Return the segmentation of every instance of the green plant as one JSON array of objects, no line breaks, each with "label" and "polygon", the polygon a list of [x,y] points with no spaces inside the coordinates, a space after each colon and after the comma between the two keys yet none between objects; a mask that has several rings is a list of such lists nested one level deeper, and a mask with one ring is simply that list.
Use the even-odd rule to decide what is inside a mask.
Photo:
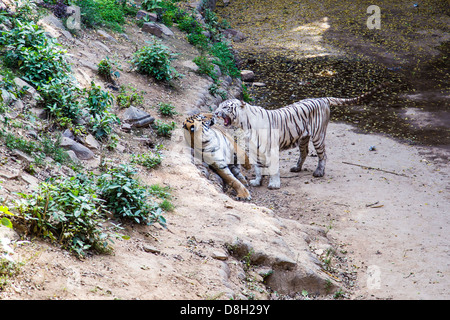
[{"label": "green plant", "polygon": [[157,150],[155,151],[150,151],[146,153],[142,154],[132,154],[132,158],[131,163],[139,164],[149,169],[155,168],[156,167],[161,164],[162,160],[162,156],[160,152]]},{"label": "green plant", "polygon": [[144,74],[152,76],[159,81],[164,81],[168,82],[181,76],[171,65],[171,61],[175,59],[175,54],[171,53],[167,47],[155,39],[149,45],[142,48],[135,53],[131,62],[138,72]]},{"label": "green plant", "polygon": [[109,169],[108,172],[100,176],[97,183],[101,198],[106,201],[105,205],[115,216],[122,219],[131,220],[140,223],[152,224],[156,222],[165,227],[166,221],[161,212],[154,202],[150,201],[150,196],[146,189],[134,178],[136,172],[132,166],[121,165],[117,167]]},{"label": "green plant", "polygon": [[162,0],[143,0],[141,4],[141,6],[144,10],[152,12],[162,8],[160,5],[162,2]]},{"label": "green plant", "polygon": [[193,61],[198,67],[198,68],[197,72],[200,74],[204,74],[209,76],[213,79],[214,83],[218,81],[218,77],[217,74],[214,69],[214,64],[205,56],[199,56],[195,58],[194,57]]},{"label": "green plant", "polygon": [[170,199],[171,196],[170,191],[170,187],[168,186],[163,187],[158,184],[153,184],[148,187],[149,193],[159,198],[164,199]]},{"label": "green plant", "polygon": [[131,86],[121,86],[120,89],[119,93],[116,98],[117,103],[120,109],[121,108],[127,108],[131,106],[132,105],[142,105],[144,101],[143,96],[144,93],[145,95],[145,91],[141,91],[141,93],[138,93],[136,88],[135,88]]},{"label": "green plant", "polygon": [[177,114],[178,113],[174,110],[175,108],[176,107],[169,103],[159,103],[158,106],[158,110],[161,115],[171,117]]},{"label": "green plant", "polygon": [[15,26],[11,31],[2,31],[0,35],[0,45],[5,49],[3,56],[6,66],[17,69],[22,73],[25,80],[36,86],[42,85],[56,78],[60,79],[66,77],[67,72],[70,71],[70,66],[65,58],[66,51],[53,39],[46,36],[43,29],[33,22],[26,22],[16,19]]},{"label": "green plant", "polygon": [[242,87],[243,101],[249,103],[253,101],[253,98],[251,98],[250,94],[249,94],[247,86],[243,83],[242,82]]},{"label": "green plant", "polygon": [[160,206],[158,207],[167,212],[171,212],[173,211],[175,207],[174,206],[168,199],[164,199],[159,205]]},{"label": "green plant", "polygon": [[104,221],[103,214],[105,207],[102,200],[96,194],[90,179],[82,176],[79,176],[49,183],[41,183],[36,191],[30,195],[19,193],[22,198],[17,204],[16,209],[29,234],[49,239],[53,242],[58,242],[65,248],[83,257],[89,249],[101,252],[108,252],[108,245],[111,239],[109,234],[101,227]]},{"label": "green plant", "polygon": [[81,22],[88,28],[106,27],[122,33],[123,29],[122,25],[125,23],[125,15],[136,15],[137,9],[134,4],[128,5],[127,1],[120,1],[121,5],[115,0],[77,0],[76,3],[81,9]]},{"label": "green plant", "polygon": [[49,82],[38,87],[41,99],[38,103],[52,116],[64,127],[67,127],[69,123],[79,117],[81,113],[80,104],[78,99],[81,95],[82,91],[75,86],[68,78],[55,78]]},{"label": "green plant", "polygon": [[87,95],[84,101],[84,105],[87,109],[91,115],[97,115],[101,114],[110,109],[113,102],[113,98],[109,92],[102,90],[100,86],[96,86],[94,82],[91,82],[91,86],[90,89],[84,89],[84,91]]},{"label": "green plant", "polygon": [[176,123],[172,121],[170,124],[165,123],[159,120],[157,120],[154,124],[155,130],[156,128],[156,132],[159,136],[170,137],[172,133],[176,126]]},{"label": "green plant", "polygon": [[119,78],[121,74],[117,71],[113,71],[113,67],[114,63],[108,58],[110,57],[106,57],[99,62],[98,67],[98,74],[102,77],[107,81],[109,82],[113,82],[113,77],[115,78]]},{"label": "green plant", "polygon": [[215,83],[213,83],[208,89],[211,95],[216,96],[218,95],[219,96],[224,100],[228,99],[227,98],[227,92],[222,89]]}]

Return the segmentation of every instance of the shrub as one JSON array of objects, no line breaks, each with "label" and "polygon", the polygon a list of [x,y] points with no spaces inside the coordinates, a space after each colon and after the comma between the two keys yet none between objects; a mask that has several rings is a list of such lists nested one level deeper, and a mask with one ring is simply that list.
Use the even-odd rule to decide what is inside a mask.
[{"label": "shrub", "polygon": [[92,249],[102,253],[108,251],[108,244],[111,239],[109,234],[105,232],[101,224],[104,220],[103,215],[104,206],[102,200],[97,197],[90,180],[84,177],[79,176],[51,183],[41,183],[36,191],[30,195],[20,193],[22,200],[18,202],[16,208],[23,219],[29,234],[49,239],[53,242],[59,242],[65,248],[83,257],[88,250]]},{"label": "shrub", "polygon": [[131,106],[132,105],[142,105],[144,101],[143,97],[144,91],[140,93],[137,92],[136,88],[135,88],[131,86],[120,86],[120,91],[116,99],[119,108],[127,108]]},{"label": "shrub", "polygon": [[71,123],[71,120],[76,120],[81,114],[80,104],[78,100],[82,93],[82,91],[75,86],[69,78],[55,78],[49,82],[39,86],[38,89],[42,99],[38,102],[44,109],[48,111],[50,115],[56,118],[60,125],[64,127]]},{"label": "shrub", "polygon": [[158,119],[154,125],[157,135],[166,137],[170,137],[172,133],[176,126],[176,123],[172,121],[170,124],[165,123],[159,120]]},{"label": "shrub", "polygon": [[19,70],[22,73],[25,80],[36,86],[43,85],[55,78],[60,79],[66,77],[67,72],[70,71],[70,66],[65,59],[65,55],[66,51],[53,39],[48,37],[44,34],[44,30],[40,29],[38,25],[33,22],[23,22],[17,18],[15,26],[11,31],[3,31],[0,35],[0,45],[6,50],[3,55],[6,66]]},{"label": "shrub", "polygon": [[169,103],[159,103],[158,106],[158,110],[161,115],[171,117],[177,114],[178,113],[174,110],[175,108],[176,107]]},{"label": "shrub", "polygon": [[81,8],[81,21],[87,28],[95,28],[102,26],[109,28],[115,31],[122,32],[123,28],[122,26],[125,22],[125,15],[135,15],[137,11],[136,7],[133,5],[128,5],[126,1],[121,1],[119,5],[117,0],[79,0],[75,3]]},{"label": "shrub", "polygon": [[152,152],[154,151],[149,151],[149,152],[142,154],[133,154],[132,157],[131,163],[139,164],[149,169],[155,168],[156,167],[160,165],[162,161],[162,156],[158,151]]},{"label": "shrub", "polygon": [[108,58],[110,57],[106,57],[99,62],[98,67],[98,74],[102,77],[107,81],[109,82],[113,82],[113,77],[115,78],[119,78],[121,74],[117,71],[113,71],[113,65],[114,63]]},{"label": "shrub", "polygon": [[98,181],[98,187],[101,198],[106,201],[105,205],[116,217],[141,223],[154,224],[156,221],[164,227],[166,222],[157,206],[150,200],[148,191],[133,178],[136,172],[131,166],[122,165],[116,168],[112,168],[106,173],[101,176]]},{"label": "shrub", "polygon": [[138,72],[144,74],[152,76],[159,81],[166,81],[168,82],[181,76],[171,65],[171,61],[175,59],[175,55],[171,53],[167,47],[154,39],[150,44],[150,46],[146,46],[135,53],[131,62]]}]

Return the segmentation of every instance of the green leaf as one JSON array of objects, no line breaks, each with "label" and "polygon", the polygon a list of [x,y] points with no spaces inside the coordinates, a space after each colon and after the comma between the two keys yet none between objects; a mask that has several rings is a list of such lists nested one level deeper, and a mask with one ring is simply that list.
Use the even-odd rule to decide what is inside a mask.
[{"label": "green leaf", "polygon": [[4,217],[1,219],[1,223],[2,225],[11,229],[13,228],[13,226],[11,222],[8,218]]},{"label": "green leaf", "polygon": [[6,206],[0,206],[0,213],[2,213],[12,216],[14,216],[14,214],[10,212]]}]

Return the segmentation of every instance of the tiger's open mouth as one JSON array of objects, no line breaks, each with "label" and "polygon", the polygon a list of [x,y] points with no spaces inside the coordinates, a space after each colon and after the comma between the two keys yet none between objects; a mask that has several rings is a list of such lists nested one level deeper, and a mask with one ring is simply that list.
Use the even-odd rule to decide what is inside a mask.
[{"label": "tiger's open mouth", "polygon": [[225,115],[222,116],[222,117],[224,120],[224,126],[228,126],[231,125],[231,118]]}]

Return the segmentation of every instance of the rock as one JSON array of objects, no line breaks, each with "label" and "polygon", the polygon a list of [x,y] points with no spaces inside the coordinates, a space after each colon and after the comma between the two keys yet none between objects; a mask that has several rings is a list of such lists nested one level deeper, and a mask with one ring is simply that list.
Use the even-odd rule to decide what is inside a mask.
[{"label": "rock", "polygon": [[192,71],[195,72],[200,68],[191,60],[184,60],[186,61],[182,61],[181,64],[185,67],[186,67]]},{"label": "rock", "polygon": [[[155,118],[150,115],[146,112],[138,109],[132,106],[128,108],[127,109],[122,116],[122,120],[127,123],[131,125],[131,127],[143,127],[147,126],[151,124],[155,121]],[[124,127],[122,124],[122,129],[124,129]]]},{"label": "rock", "polygon": [[253,80],[255,76],[253,71],[249,70],[242,70],[241,73],[241,77],[242,81],[251,81]]},{"label": "rock", "polygon": [[158,18],[157,14],[155,13],[151,13],[143,10],[139,10],[136,15],[136,17],[138,20],[146,18],[144,19],[147,21],[152,22],[156,22]]},{"label": "rock", "polygon": [[81,144],[67,137],[63,136],[60,143],[60,146],[68,150],[72,150],[76,155],[78,159],[83,160],[88,160],[93,158],[94,157],[94,153],[88,148]]},{"label": "rock", "polygon": [[259,82],[254,82],[253,81],[252,86],[259,87],[265,87],[266,85],[265,83]]},{"label": "rock", "polygon": [[155,253],[158,254],[162,252],[158,249],[152,246],[148,245],[145,245],[142,247],[145,252],[151,253]]},{"label": "rock", "polygon": [[99,41],[94,41],[93,44],[94,42],[95,46],[100,47],[107,52],[110,53],[111,51],[108,46],[107,46],[101,42]]},{"label": "rock", "polygon": [[97,64],[93,63],[93,62],[82,59],[79,60],[79,61],[81,65],[86,67],[90,69],[95,72],[98,72],[98,68]]},{"label": "rock", "polygon": [[30,188],[33,189],[37,188],[39,183],[39,180],[35,177],[27,173],[23,172],[22,171],[21,176],[22,180],[29,184]]},{"label": "rock", "polygon": [[234,29],[227,29],[223,31],[224,35],[228,38],[231,38],[233,41],[238,42],[243,42],[247,37],[246,35],[239,31]]},{"label": "rock", "polygon": [[92,149],[99,150],[101,146],[100,146],[99,142],[95,139],[95,137],[90,134],[88,134],[85,139],[85,144],[88,148]]},{"label": "rock", "polygon": [[163,32],[162,29],[158,24],[150,22],[146,22],[142,27],[142,29],[140,29],[144,32],[149,33],[158,37],[162,37]]},{"label": "rock", "polygon": [[[24,90],[25,90],[25,95],[32,99],[35,102],[39,100],[41,98],[39,94],[36,90],[36,89],[32,87],[32,86],[20,78],[17,77],[13,79],[16,85],[17,85],[19,89]],[[34,102],[33,106],[35,104]],[[25,89],[26,87],[26,91]]]},{"label": "rock", "polygon": [[223,261],[228,259],[228,255],[225,252],[221,251],[214,251],[211,256],[213,256],[211,257],[218,260],[222,260]]},{"label": "rock", "polygon": [[160,24],[153,22],[145,22],[141,30],[148,33],[152,34],[158,37],[162,37],[163,34],[167,36],[173,36],[174,34],[169,28],[162,24]]},{"label": "rock", "polygon": [[98,31],[97,29],[97,34],[101,36],[103,39],[115,42],[117,43],[118,41],[112,36],[103,30],[99,29]]},{"label": "rock", "polygon": [[72,161],[76,163],[79,163],[79,160],[76,155],[74,151],[70,150],[68,150],[66,151]]},{"label": "rock", "polygon": [[32,163],[34,162],[34,158],[30,156],[19,150],[15,149],[12,151],[12,155],[18,159],[22,161],[29,162],[27,163]]}]

